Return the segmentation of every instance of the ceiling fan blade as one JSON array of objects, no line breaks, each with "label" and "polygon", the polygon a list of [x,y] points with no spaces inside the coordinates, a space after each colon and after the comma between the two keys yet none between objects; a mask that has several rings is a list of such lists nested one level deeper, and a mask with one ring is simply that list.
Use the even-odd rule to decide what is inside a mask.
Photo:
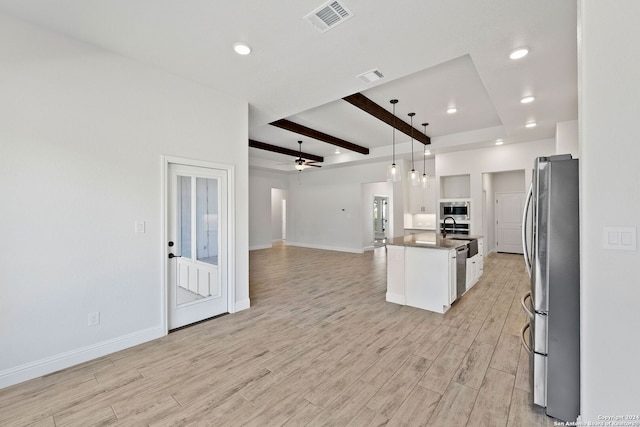
[{"label": "ceiling fan blade", "polygon": [[320,168],[323,166],[319,165],[305,163],[305,166],[307,166]]}]

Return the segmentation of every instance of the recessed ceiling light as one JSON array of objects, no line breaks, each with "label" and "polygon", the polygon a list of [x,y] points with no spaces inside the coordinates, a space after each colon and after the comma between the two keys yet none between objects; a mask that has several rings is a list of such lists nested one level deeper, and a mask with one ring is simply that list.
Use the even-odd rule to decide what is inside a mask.
[{"label": "recessed ceiling light", "polygon": [[497,141],[496,139],[495,145],[502,145],[504,144],[503,140],[499,139]]},{"label": "recessed ceiling light", "polygon": [[448,114],[452,114],[457,112],[457,109],[454,107],[450,107],[452,108],[448,108],[447,111]]},{"label": "recessed ceiling light", "polygon": [[509,56],[512,59],[520,59],[527,55],[528,53],[528,49],[526,48],[520,48],[511,52]]},{"label": "recessed ceiling light", "polygon": [[425,156],[429,156],[431,153],[431,151],[430,150],[426,150],[424,153]]},{"label": "recessed ceiling light", "polygon": [[527,96],[523,98],[522,98],[520,102],[524,104],[533,102],[536,99],[532,96]]},{"label": "recessed ceiling light", "polygon": [[340,150],[339,149],[335,149],[334,154],[340,154]]},{"label": "recessed ceiling light", "polygon": [[245,43],[241,42],[237,42],[233,44],[234,51],[238,54],[241,55],[247,55],[251,53],[251,47]]},{"label": "recessed ceiling light", "polygon": [[535,122],[530,122],[526,124],[527,129],[528,128],[532,128],[536,126],[538,124]]}]

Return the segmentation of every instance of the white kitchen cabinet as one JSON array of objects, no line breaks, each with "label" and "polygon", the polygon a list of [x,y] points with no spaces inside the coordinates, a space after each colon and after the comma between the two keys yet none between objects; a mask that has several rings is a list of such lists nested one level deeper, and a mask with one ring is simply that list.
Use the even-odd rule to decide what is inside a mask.
[{"label": "white kitchen cabinet", "polygon": [[470,289],[477,281],[479,276],[478,275],[479,270],[478,265],[478,254],[470,258],[467,258],[466,263],[466,290]]},{"label": "white kitchen cabinet", "polygon": [[483,239],[481,238],[479,239],[478,240],[478,258],[479,256],[478,263],[478,270],[479,268],[478,275],[478,279],[482,276],[483,272],[484,260],[484,250]]},{"label": "white kitchen cabinet", "polygon": [[482,275],[483,271],[483,260],[484,258],[483,253],[484,247],[482,237],[478,241],[478,253],[471,258],[467,258],[466,265],[466,290],[470,289],[474,285],[475,285]]},{"label": "white kitchen cabinet", "polygon": [[423,188],[421,185],[416,187],[410,186],[409,189],[409,213],[414,214],[436,214],[436,182],[434,177],[427,177],[427,188]]},{"label": "white kitchen cabinet", "polygon": [[455,250],[430,249],[426,248],[406,247],[404,254],[404,273],[405,285],[406,305],[441,313],[446,312],[455,298],[456,287]]}]

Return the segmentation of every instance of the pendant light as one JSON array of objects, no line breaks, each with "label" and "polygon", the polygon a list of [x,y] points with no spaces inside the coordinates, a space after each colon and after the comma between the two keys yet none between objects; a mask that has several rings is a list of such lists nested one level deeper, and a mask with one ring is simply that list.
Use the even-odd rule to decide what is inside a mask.
[{"label": "pendant light", "polygon": [[412,123],[413,117],[416,114],[412,112],[407,114],[410,118],[411,128],[411,153],[412,169],[409,173],[409,182],[411,186],[416,186],[420,183],[417,172],[415,171],[414,162],[414,154],[413,149],[414,145],[413,132],[413,127]]},{"label": "pendant light", "polygon": [[392,182],[396,182],[402,180],[399,172],[397,169],[395,162],[395,129],[396,131],[395,122],[396,117],[395,114],[395,107],[398,102],[397,98],[389,101],[392,105],[393,113],[392,150],[392,163],[387,169],[387,181]]},{"label": "pendant light", "polygon": [[[423,173],[422,177],[421,182],[423,188],[428,188],[428,177],[426,173],[426,144],[423,144]],[[430,124],[428,123],[421,123],[424,128],[424,133],[426,137],[426,127]]]}]

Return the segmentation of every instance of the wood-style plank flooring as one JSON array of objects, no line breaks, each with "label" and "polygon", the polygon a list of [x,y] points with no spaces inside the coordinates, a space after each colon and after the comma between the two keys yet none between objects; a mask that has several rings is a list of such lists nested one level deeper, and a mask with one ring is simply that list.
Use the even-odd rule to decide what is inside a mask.
[{"label": "wood-style plank flooring", "polygon": [[384,247],[359,255],[277,245],[271,249],[250,252],[251,309],[198,324],[154,341],[0,391],[0,426],[89,426],[93,425],[158,426],[501,426],[553,426],[553,420],[529,405],[528,355],[520,346],[519,329],[526,320],[518,301],[528,283],[521,256],[495,253],[485,258],[485,273],[477,285],[443,315],[385,302],[386,264]]}]

